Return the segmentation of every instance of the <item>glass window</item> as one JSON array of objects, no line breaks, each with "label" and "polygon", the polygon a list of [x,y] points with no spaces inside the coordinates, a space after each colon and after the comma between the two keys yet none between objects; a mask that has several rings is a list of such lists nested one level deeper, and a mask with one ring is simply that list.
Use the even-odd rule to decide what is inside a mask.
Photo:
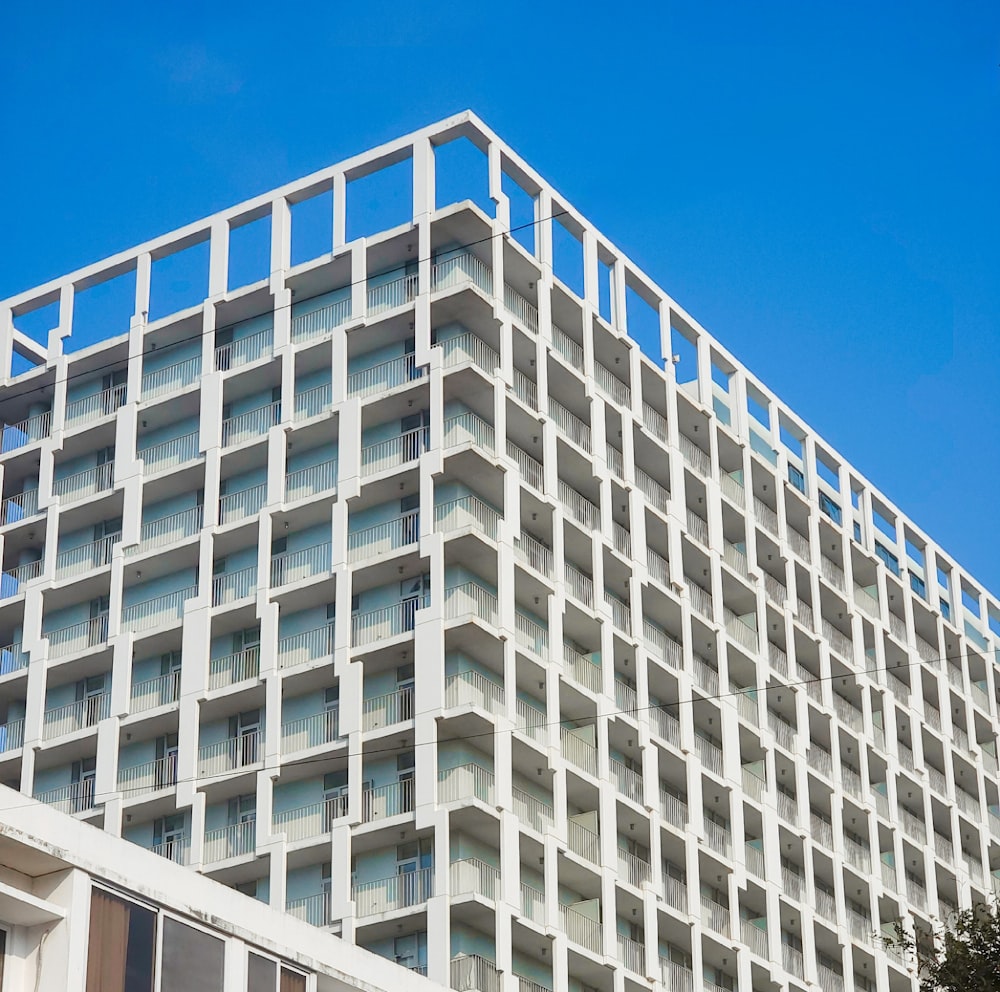
[{"label": "glass window", "polygon": [[151,910],[116,897],[95,887],[91,895],[90,927],[86,982],[86,992],[151,992],[153,985],[155,928],[156,916]]},{"label": "glass window", "polygon": [[161,992],[217,992],[224,987],[224,943],[221,939],[168,917],[164,919]]}]

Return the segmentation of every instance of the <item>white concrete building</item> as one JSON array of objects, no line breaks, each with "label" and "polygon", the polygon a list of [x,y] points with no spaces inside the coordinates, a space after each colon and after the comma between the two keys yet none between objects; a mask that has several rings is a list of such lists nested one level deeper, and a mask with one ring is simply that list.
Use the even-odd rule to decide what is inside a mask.
[{"label": "white concrete building", "polygon": [[[996,723],[1000,603],[806,425],[472,114],[467,112],[0,304],[5,367],[0,504],[0,781],[464,992],[637,992],[644,989],[911,990],[914,976],[872,936],[895,920],[924,921],[989,892],[1000,858]],[[93,344],[83,331],[88,295],[103,281],[129,287],[125,321]],[[406,214],[397,226],[364,228],[367,184],[403,174]],[[446,193],[445,162],[470,143],[479,149],[484,203]],[[162,290],[191,258],[204,262],[202,288],[183,310]],[[234,267],[251,233],[263,232],[267,254],[258,279],[240,286]],[[324,243],[302,259],[302,233],[319,217]]]},{"label": "white concrete building", "polygon": [[0,786],[0,989],[7,992],[134,992],[144,989],[172,992],[441,992],[441,987],[420,976],[404,973],[394,964],[203,877],[197,876],[150,853]]}]

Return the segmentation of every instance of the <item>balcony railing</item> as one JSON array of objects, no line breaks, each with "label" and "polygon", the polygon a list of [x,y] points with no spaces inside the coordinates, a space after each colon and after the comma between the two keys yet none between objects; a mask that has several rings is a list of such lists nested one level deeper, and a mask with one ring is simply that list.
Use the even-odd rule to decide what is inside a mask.
[{"label": "balcony railing", "polygon": [[296,422],[305,420],[328,413],[332,407],[332,384],[328,382],[294,394],[293,418]]},{"label": "balcony railing", "polygon": [[262,759],[261,732],[258,728],[246,733],[211,744],[199,746],[199,775],[208,777],[218,775],[252,766]]},{"label": "balcony railing", "polygon": [[729,907],[716,902],[708,896],[702,895],[701,899],[702,917],[703,924],[726,937],[729,937],[731,918]]},{"label": "balcony railing", "polygon": [[597,776],[597,748],[585,740],[571,728],[561,726],[561,746],[563,758],[572,764],[592,775]]},{"label": "balcony railing", "polygon": [[477,800],[488,805],[494,804],[495,785],[494,773],[471,762],[451,768],[438,771],[438,802],[445,803],[472,800]]},{"label": "balcony railing", "polygon": [[52,487],[53,495],[61,497],[66,502],[76,501],[108,490],[112,487],[114,466],[113,462],[107,462],[62,478],[53,480]]},{"label": "balcony railing", "polygon": [[148,473],[162,471],[199,458],[199,432],[195,431],[179,437],[137,450],[137,457],[142,459],[144,472]]},{"label": "balcony railing", "polygon": [[546,715],[544,710],[530,703],[526,699],[517,698],[516,703],[516,723],[518,730],[533,740],[540,741],[545,737]]},{"label": "balcony railing", "polygon": [[618,961],[627,969],[639,975],[645,975],[645,944],[642,943],[622,934],[617,934]]},{"label": "balcony railing", "polygon": [[108,614],[104,614],[63,628],[43,632],[43,636],[49,640],[49,656],[53,658],[84,651],[106,643],[108,634]]},{"label": "balcony railing", "polygon": [[603,954],[603,940],[602,927],[600,922],[582,914],[571,907],[572,906],[560,906],[561,927],[570,940],[596,954]]},{"label": "balcony railing", "polygon": [[432,266],[432,287],[434,291],[444,290],[471,283],[475,285],[488,295],[492,294],[492,272],[488,265],[470,252],[464,252],[434,262]]},{"label": "balcony railing", "polygon": [[174,786],[177,781],[177,754],[170,754],[135,766],[119,769],[117,779],[117,787],[126,800],[134,797]]},{"label": "balcony railing", "polygon": [[5,723],[0,725],[0,753],[4,753],[10,751],[15,750],[23,746],[24,738],[24,721],[20,719],[16,720],[9,720]]},{"label": "balcony railing", "polygon": [[319,464],[287,473],[285,479],[285,498],[289,502],[335,489],[337,484],[338,463],[337,459],[330,459]]},{"label": "balcony railing", "polygon": [[499,353],[470,331],[436,342],[443,350],[443,367],[453,367],[470,361],[492,377],[501,364]]},{"label": "balcony railing", "polygon": [[144,401],[151,400],[164,395],[169,395],[185,388],[195,382],[201,376],[201,356],[199,355],[163,368],[143,373],[141,383],[141,394]]},{"label": "balcony railing", "polygon": [[381,879],[355,883],[352,887],[352,897],[355,902],[356,915],[360,918],[413,907],[425,902],[433,895],[434,868],[426,867],[410,872],[401,872]]},{"label": "balcony railing", "polygon": [[679,963],[660,957],[661,978],[664,986],[672,992],[693,992],[693,973],[689,968]]},{"label": "balcony railing", "polygon": [[230,573],[224,573],[212,577],[212,606],[216,607],[236,602],[254,596],[257,590],[257,565],[251,565]]},{"label": "balcony railing", "polygon": [[33,798],[62,812],[71,814],[89,811],[95,807],[95,779],[89,778],[60,787],[33,794]]},{"label": "balcony railing", "polygon": [[514,540],[514,553],[515,559],[547,577],[551,577],[553,569],[553,557],[551,549],[543,544],[526,531],[522,531],[520,535]]},{"label": "balcony railing", "polygon": [[43,738],[47,740],[93,726],[110,715],[110,692],[95,695],[52,709],[45,711],[43,721]]},{"label": "balcony railing", "polygon": [[246,489],[220,496],[219,507],[219,525],[229,524],[260,512],[266,499],[267,485],[262,483]]},{"label": "balcony railing", "polygon": [[23,591],[22,587],[24,583],[31,581],[40,577],[42,573],[43,561],[39,559],[4,570],[0,578],[0,598],[8,598],[16,596]]},{"label": "balcony railing", "polygon": [[277,555],[272,558],[270,569],[270,583],[273,588],[308,579],[321,574],[329,573],[331,566],[331,542],[324,542],[310,547]]},{"label": "balcony railing", "polygon": [[529,651],[543,658],[548,658],[548,630],[543,626],[519,610],[515,614],[515,642],[519,648]]},{"label": "balcony railing", "polygon": [[409,778],[382,786],[363,790],[362,795],[362,822],[369,822],[387,817],[411,813],[414,808],[414,781]]},{"label": "balcony railing", "polygon": [[552,328],[552,338],[553,350],[571,366],[581,373],[584,369],[584,352],[582,347],[564,331],[553,323]]},{"label": "balcony railing", "polygon": [[521,897],[521,914],[527,919],[538,922],[542,921],[544,917],[545,897],[543,892],[521,881],[520,885]]},{"label": "balcony railing", "polygon": [[128,606],[122,610],[122,629],[137,632],[180,620],[183,614],[185,600],[198,596],[198,586],[193,586],[168,593]]},{"label": "balcony railing", "polygon": [[544,472],[542,464],[508,439],[507,444],[507,455],[517,465],[523,480],[535,489],[541,492],[544,487]]},{"label": "balcony railing", "polygon": [[475,954],[461,954],[450,961],[450,988],[456,992],[500,992],[502,985],[501,975],[494,962]]},{"label": "balcony railing", "polygon": [[200,532],[203,522],[203,507],[199,505],[156,519],[142,522],[139,545],[130,551],[135,555],[155,548],[169,546],[192,537]]},{"label": "balcony railing", "polygon": [[563,648],[564,668],[571,679],[595,694],[602,691],[602,670],[599,664],[595,663],[590,656],[581,653],[572,646],[564,641]]},{"label": "balcony railing", "polygon": [[631,391],[629,386],[618,377],[609,369],[599,362],[595,361],[595,380],[599,389],[620,406],[627,408],[631,408]]},{"label": "balcony railing", "polygon": [[67,428],[98,419],[114,414],[126,402],[126,384],[121,383],[99,392],[67,403],[65,410],[65,424]]},{"label": "balcony railing", "polygon": [[50,410],[31,416],[15,424],[9,424],[3,423],[0,427],[0,453],[6,453],[23,447],[41,440],[50,436],[52,415]]},{"label": "balcony railing", "polygon": [[470,581],[445,589],[445,619],[457,619],[471,614],[494,626],[498,625],[498,604],[496,595],[475,582]]},{"label": "balcony railing", "polygon": [[504,284],[504,304],[506,308],[525,328],[534,333],[538,333],[538,314],[537,307],[526,299],[509,284]]},{"label": "balcony railing", "polygon": [[774,536],[778,536],[779,530],[777,512],[767,504],[760,497],[754,496],[754,511],[758,521]]},{"label": "balcony railing", "polygon": [[322,801],[273,814],[273,832],[285,832],[290,842],[322,837],[331,832],[334,820],[345,817],[348,811],[348,796],[345,794],[326,798]]},{"label": "balcony railing", "polygon": [[729,827],[706,818],[704,822],[705,839],[711,849],[727,857],[731,857],[732,849],[732,835]]},{"label": "balcony railing", "polygon": [[362,730],[372,730],[412,720],[414,716],[414,690],[412,686],[406,686],[387,693],[364,699],[362,710]]},{"label": "balcony railing", "polygon": [[600,864],[600,835],[573,819],[569,819],[567,825],[567,841],[569,849],[591,863]]},{"label": "balcony railing", "polygon": [[708,454],[684,434],[679,434],[679,445],[682,456],[688,465],[703,476],[709,476],[711,472],[711,462]]},{"label": "balcony railing", "polygon": [[445,682],[445,707],[477,706],[493,714],[503,713],[505,705],[505,690],[502,684],[477,671],[469,670],[447,676]]},{"label": "balcony railing", "polygon": [[496,540],[501,516],[497,510],[471,494],[450,501],[436,505],[434,510],[435,532],[448,532],[471,527],[482,531],[490,540]]},{"label": "balcony railing", "polygon": [[56,578],[63,578],[84,573],[93,569],[100,568],[111,563],[113,548],[121,539],[121,533],[116,533],[79,547],[59,552],[56,561]]},{"label": "balcony railing", "polygon": [[361,450],[361,472],[363,476],[369,476],[382,471],[395,468],[415,460],[427,449],[429,442],[429,432],[427,428],[421,427],[403,433],[395,437],[364,446]]},{"label": "balcony railing", "polygon": [[222,420],[222,447],[229,447],[265,435],[271,427],[281,423],[281,402],[277,401]]},{"label": "balcony railing", "polygon": [[38,494],[38,489],[32,489],[4,498],[0,503],[0,527],[15,523],[39,513]]},{"label": "balcony railing", "polygon": [[321,892],[306,896],[287,900],[285,909],[288,914],[297,919],[316,927],[326,927],[330,925],[332,919],[331,910],[331,892]]},{"label": "balcony railing", "polygon": [[131,688],[131,712],[140,712],[160,706],[174,703],[178,700],[180,687],[180,671],[172,671],[158,677],[133,684]]},{"label": "balcony railing", "polygon": [[419,536],[419,511],[414,510],[403,514],[395,518],[348,534],[348,561],[353,562],[366,558],[381,556],[417,543]]},{"label": "balcony railing", "polygon": [[542,833],[554,824],[554,811],[553,806],[523,791],[515,786],[512,790],[512,808],[520,821],[531,826],[537,832]]},{"label": "balcony railing", "polygon": [[624,457],[622,452],[609,443],[605,443],[606,459],[609,470],[620,479],[624,479],[625,475],[624,468]]},{"label": "balcony railing", "polygon": [[363,646],[386,638],[398,636],[412,631],[415,624],[415,612],[427,603],[414,597],[378,610],[352,615],[351,620],[351,642],[354,647]]},{"label": "balcony railing", "polygon": [[560,479],[558,485],[559,498],[569,515],[583,525],[588,530],[596,531],[600,530],[600,513],[597,506],[577,491],[567,483]]},{"label": "balcony railing", "polygon": [[211,659],[209,665],[209,688],[213,690],[222,688],[259,677],[260,663],[260,646],[253,646],[223,657]]},{"label": "balcony railing", "polygon": [[759,644],[757,630],[748,624],[744,618],[735,614],[728,608],[724,608],[724,619],[727,633],[739,644],[750,652],[756,654]]},{"label": "balcony railing", "polygon": [[639,888],[652,879],[652,869],[650,863],[642,858],[626,850],[618,849],[618,861],[620,876],[626,883]]},{"label": "balcony railing", "polygon": [[385,392],[424,377],[426,373],[425,368],[416,365],[415,353],[409,353],[368,368],[349,373],[347,383],[348,396],[363,398],[373,394]]},{"label": "balcony railing", "polygon": [[693,538],[703,545],[708,546],[709,542],[709,532],[707,520],[696,513],[690,508],[687,508],[686,516],[687,522],[687,531]]},{"label": "balcony railing", "polygon": [[29,663],[28,654],[23,650],[21,642],[15,642],[0,648],[0,676],[4,676],[27,668]]},{"label": "balcony railing", "polygon": [[610,609],[613,625],[627,634],[631,634],[632,627],[631,618],[631,608],[630,604],[614,595],[605,589],[605,600]]},{"label": "balcony railing", "polygon": [[681,744],[680,722],[676,717],[666,710],[658,707],[653,707],[647,711],[653,732],[669,743],[678,748]]},{"label": "balcony railing", "polygon": [[668,489],[638,466],[636,466],[635,471],[636,483],[638,487],[644,494],[653,507],[666,515],[669,510],[670,493]]},{"label": "balcony railing", "polygon": [[644,618],[643,623],[643,637],[646,642],[647,651],[653,656],[663,661],[672,668],[679,668],[682,662],[682,646],[674,637]]},{"label": "balcony railing", "polygon": [[418,273],[408,273],[376,286],[369,286],[367,290],[367,307],[370,316],[388,310],[407,305],[414,300],[418,292]]},{"label": "balcony railing", "polygon": [[538,411],[539,407],[537,387],[536,383],[532,380],[519,369],[513,368],[513,394],[533,411]]},{"label": "balcony railing", "polygon": [[253,854],[256,848],[256,820],[251,819],[205,831],[204,862],[210,863]]},{"label": "balcony railing", "polygon": [[273,349],[273,328],[269,327],[215,348],[215,366],[217,371],[227,371],[269,357]]},{"label": "balcony railing", "polygon": [[491,452],[495,450],[495,432],[493,426],[474,413],[467,412],[445,419],[443,427],[443,447],[453,447],[465,444],[472,444]]},{"label": "balcony railing", "polygon": [[281,727],[281,744],[283,753],[291,753],[331,743],[339,737],[339,706],[335,706],[310,716],[283,723]]},{"label": "balcony railing", "polygon": [[314,340],[332,332],[334,328],[348,321],[351,315],[351,300],[349,297],[309,313],[292,315],[291,338],[293,344],[300,344]]},{"label": "balcony railing", "polygon": [[283,669],[332,657],[334,650],[334,627],[332,623],[300,633],[281,637],[278,644],[279,667]]},{"label": "balcony railing", "polygon": [[549,396],[549,415],[554,423],[558,426],[564,435],[589,454],[592,450],[592,440],[590,426],[551,396]]}]

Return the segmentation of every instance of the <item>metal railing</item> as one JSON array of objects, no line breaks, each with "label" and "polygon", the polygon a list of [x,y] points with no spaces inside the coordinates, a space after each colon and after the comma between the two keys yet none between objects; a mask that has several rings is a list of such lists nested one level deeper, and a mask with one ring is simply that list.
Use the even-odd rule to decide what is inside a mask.
[{"label": "metal railing", "polygon": [[332,623],[321,626],[307,631],[281,637],[278,643],[278,652],[279,668],[288,668],[314,661],[332,657],[334,650],[334,637],[335,629]]},{"label": "metal railing", "polygon": [[670,502],[670,494],[668,488],[656,480],[637,465],[635,469],[635,477],[637,486],[643,493],[652,506],[664,514],[668,514]]},{"label": "metal railing", "polygon": [[331,902],[331,894],[328,890],[307,896],[287,900],[285,908],[287,913],[297,919],[316,927],[328,927],[332,921]]},{"label": "metal railing", "polygon": [[192,586],[162,595],[129,606],[122,609],[121,619],[122,629],[137,632],[181,619],[184,608],[184,601],[198,595],[198,586]]},{"label": "metal railing", "polygon": [[512,387],[514,395],[533,411],[540,410],[536,383],[520,370],[515,367],[513,370]]},{"label": "metal railing", "polygon": [[266,484],[262,483],[243,490],[222,495],[219,502],[219,525],[225,525],[258,513],[264,505],[267,488]]},{"label": "metal railing", "polygon": [[502,985],[501,975],[495,963],[477,954],[461,954],[451,959],[449,982],[450,988],[456,992],[500,992]]},{"label": "metal railing", "polygon": [[139,544],[131,550],[132,555],[154,548],[171,545],[189,538],[200,532],[203,522],[203,506],[199,505],[156,519],[142,522]]},{"label": "metal railing", "polygon": [[472,614],[495,626],[498,624],[498,603],[496,595],[475,582],[470,581],[445,589],[445,619],[455,619]]},{"label": "metal railing", "polygon": [[702,919],[703,924],[727,938],[730,932],[731,916],[729,907],[718,903],[710,897],[703,894],[701,897]]},{"label": "metal railing", "polygon": [[452,861],[449,867],[449,887],[451,896],[466,894],[479,895],[487,899],[496,899],[499,888],[500,871],[498,867],[475,858]]},{"label": "metal railing", "polygon": [[549,408],[549,415],[554,423],[558,426],[562,433],[586,452],[591,453],[592,447],[591,426],[550,395],[548,402]]},{"label": "metal railing", "polygon": [[230,573],[225,573],[213,576],[212,581],[212,606],[217,607],[252,597],[257,593],[257,565],[251,565]]},{"label": "metal railing", "polygon": [[595,381],[599,389],[620,406],[627,408],[631,408],[631,392],[630,387],[600,362],[595,361]]},{"label": "metal railing", "polygon": [[584,368],[584,348],[560,328],[552,324],[552,338],[553,350],[575,369],[582,372]]},{"label": "metal railing", "polygon": [[337,482],[338,463],[337,459],[331,459],[312,466],[288,472],[285,478],[285,497],[288,502],[310,496],[336,488]]},{"label": "metal railing", "polygon": [[704,822],[705,837],[708,844],[713,850],[727,857],[731,857],[732,845],[732,835],[729,827],[706,818]]},{"label": "metal railing", "polygon": [[597,506],[567,483],[560,479],[558,483],[558,492],[560,501],[571,516],[589,530],[600,530],[600,513]]},{"label": "metal railing", "polygon": [[644,617],[643,622],[643,637],[646,642],[647,651],[673,668],[679,668],[682,662],[682,648],[679,641]]},{"label": "metal railing", "polygon": [[424,377],[426,373],[425,369],[416,365],[414,352],[403,355],[348,374],[347,383],[348,396],[363,398],[373,394],[385,392]]},{"label": "metal railing", "polygon": [[388,310],[407,305],[414,300],[418,292],[418,273],[405,274],[376,286],[368,286],[366,295],[367,307],[370,316]]},{"label": "metal railing", "polygon": [[215,366],[217,371],[226,371],[243,366],[270,356],[273,349],[273,328],[269,327],[215,348]]},{"label": "metal railing", "polygon": [[126,384],[122,383],[113,386],[100,392],[71,401],[66,404],[64,421],[67,428],[86,422],[105,417],[115,413],[126,402]]},{"label": "metal railing", "polygon": [[546,714],[544,710],[519,697],[516,701],[516,723],[518,730],[534,740],[541,740],[545,737],[546,725]]},{"label": "metal railing", "polygon": [[136,796],[174,786],[177,781],[177,754],[169,754],[163,757],[134,766],[119,769],[117,777],[117,787],[126,800]]},{"label": "metal railing", "polygon": [[161,857],[180,865],[186,865],[190,862],[191,846],[191,836],[184,835],[171,837],[164,841],[150,846],[148,850]]},{"label": "metal railing", "polygon": [[222,447],[228,447],[266,435],[270,428],[281,422],[281,401],[275,401],[241,414],[236,415],[222,421]]},{"label": "metal railing", "polygon": [[679,436],[679,448],[684,459],[692,469],[704,476],[709,476],[711,472],[711,463],[709,455],[692,440],[682,433]]},{"label": "metal railing", "polygon": [[742,483],[727,472],[724,471],[720,473],[720,487],[724,495],[742,508],[745,504],[745,489]]},{"label": "metal railing", "polygon": [[571,678],[580,685],[594,693],[602,692],[602,669],[590,657],[578,651],[571,645],[564,641],[563,646],[563,656],[565,669]]},{"label": "metal railing", "polygon": [[288,840],[292,842],[321,837],[331,832],[334,820],[346,816],[348,812],[348,795],[329,796],[322,801],[283,811],[274,813],[272,818],[273,832],[285,832]]},{"label": "metal railing", "polygon": [[143,460],[143,471],[147,473],[173,468],[186,462],[199,458],[199,432],[195,431],[176,438],[137,450],[137,457]]},{"label": "metal railing", "polygon": [[0,526],[11,524],[35,515],[39,512],[38,499],[38,489],[32,489],[4,498],[0,503]]},{"label": "metal railing", "polygon": [[517,609],[515,615],[515,642],[517,646],[533,653],[543,658],[548,658],[548,630],[540,624]]},{"label": "metal railing", "polygon": [[33,798],[62,812],[71,814],[89,811],[95,807],[95,781],[91,778],[86,778],[68,785],[32,794]]},{"label": "metal railing", "polygon": [[426,867],[409,872],[402,872],[380,879],[363,882],[355,882],[352,886],[352,895],[357,916],[364,917],[407,908],[426,902],[433,894],[434,868]]},{"label": "metal railing", "polygon": [[312,418],[329,412],[332,406],[332,384],[327,382],[303,391],[295,393],[293,404],[293,418],[296,422]]},{"label": "metal railing", "polygon": [[554,809],[551,803],[547,803],[514,786],[512,790],[512,808],[520,821],[531,826],[537,832],[542,833],[554,824]]},{"label": "metal railing", "polygon": [[445,707],[476,706],[498,715],[505,709],[505,690],[502,684],[477,671],[469,670],[447,676],[445,682]]},{"label": "metal railing", "polygon": [[110,693],[101,693],[52,709],[45,711],[43,718],[43,739],[47,740],[82,729],[94,726],[101,720],[110,716]]},{"label": "metal railing", "polygon": [[567,591],[575,598],[593,610],[595,604],[593,579],[570,562],[564,561],[564,579]]},{"label": "metal railing", "polygon": [[571,906],[561,905],[560,910],[561,928],[570,940],[597,954],[601,954],[603,950],[603,936],[601,923],[574,910]]},{"label": "metal railing", "polygon": [[325,573],[329,573],[331,566],[331,542],[325,542],[310,547],[277,555],[272,558],[270,566],[270,586],[274,588],[300,581]]},{"label": "metal railing", "polygon": [[547,577],[551,577],[553,570],[553,551],[527,532],[522,530],[521,534],[514,540],[514,554],[516,559],[532,568]]},{"label": "metal railing", "polygon": [[522,881],[520,885],[521,903],[521,914],[526,918],[533,921],[539,922],[544,918],[545,900],[544,892]]},{"label": "metal railing", "polygon": [[747,869],[761,879],[765,877],[765,858],[763,850],[747,841],[744,850],[744,858]]},{"label": "metal railing", "polygon": [[665,709],[654,706],[647,711],[653,732],[669,743],[678,748],[681,744],[681,738],[680,723],[678,719]]},{"label": "metal railing", "polygon": [[508,439],[507,444],[507,455],[518,467],[523,480],[532,487],[541,492],[544,487],[544,473],[542,464]]},{"label": "metal railing", "polygon": [[209,863],[252,854],[256,848],[256,822],[253,818],[244,821],[205,831],[204,862]]},{"label": "metal railing", "polygon": [[642,943],[622,934],[617,934],[618,961],[631,971],[640,975],[645,975],[645,945]]},{"label": "metal railing", "polygon": [[704,766],[709,770],[718,775],[723,775],[724,760],[722,747],[697,733],[694,738],[696,749]]},{"label": "metal railing", "polygon": [[486,769],[472,763],[467,763],[448,769],[438,771],[438,801],[444,803],[474,799],[489,805],[494,803],[494,774]]},{"label": "metal railing", "polygon": [[821,571],[824,578],[832,585],[836,588],[842,591],[846,591],[846,583],[845,574],[843,568],[825,555],[821,553],[820,558]]},{"label": "metal railing", "polygon": [[209,689],[213,690],[236,684],[259,677],[260,663],[260,646],[253,646],[223,657],[211,659],[209,665]]},{"label": "metal railing", "polygon": [[642,422],[644,427],[655,437],[666,444],[669,440],[669,427],[667,418],[647,402],[643,400],[642,407]]},{"label": "metal railing", "polygon": [[339,737],[339,705],[306,717],[283,723],[281,727],[281,745],[282,753],[289,753],[331,743]]},{"label": "metal railing", "polygon": [[49,641],[49,657],[54,658],[86,650],[106,643],[108,634],[108,614],[105,614],[55,630],[43,631],[43,636]]},{"label": "metal railing", "polygon": [[249,767],[262,760],[263,754],[262,745],[262,735],[259,729],[254,730],[211,744],[200,746],[198,751],[199,769],[199,776],[213,776]]},{"label": "metal railing", "polygon": [[779,530],[777,512],[763,501],[760,497],[754,495],[754,512],[759,523],[774,536],[778,536]]},{"label": "metal railing", "polygon": [[0,676],[6,675],[26,669],[29,663],[28,655],[23,649],[21,642],[14,642],[10,644],[0,647]]},{"label": "metal railing", "polygon": [[411,720],[414,718],[414,686],[405,686],[391,692],[364,699],[362,709],[362,729],[366,731],[376,729]]},{"label": "metal railing", "polygon": [[749,567],[745,551],[725,540],[723,552],[723,559],[732,569],[745,578],[749,578]]},{"label": "metal railing", "polygon": [[443,351],[443,367],[452,367],[470,362],[492,376],[501,365],[501,359],[497,351],[473,333],[467,331],[437,342]]},{"label": "metal railing", "polygon": [[628,884],[640,888],[652,879],[652,868],[649,862],[637,855],[626,850],[619,848],[618,853],[618,864],[622,879]]},{"label": "metal railing", "polygon": [[624,457],[622,452],[609,443],[605,443],[606,459],[609,470],[619,478],[624,479],[625,475],[624,470]]},{"label": "metal railing", "polygon": [[190,358],[153,371],[143,373],[141,381],[141,396],[143,400],[149,400],[181,390],[194,383],[201,376],[201,355]]},{"label": "metal railing", "polygon": [[526,299],[510,285],[505,283],[503,296],[505,308],[526,328],[533,333],[538,333],[538,312],[537,307]]},{"label": "metal railing", "polygon": [[351,618],[351,642],[354,648],[413,631],[415,623],[415,614],[418,609],[427,605],[425,600],[410,598],[381,609],[364,613],[354,614]]},{"label": "metal railing", "polygon": [[85,498],[105,491],[111,488],[113,482],[114,462],[107,462],[62,478],[54,479],[52,485],[53,496],[63,497],[67,502]]},{"label": "metal railing", "polygon": [[632,555],[632,545],[630,531],[624,526],[616,521],[612,521],[612,541],[614,548],[626,558],[631,559]]},{"label": "metal railing", "polygon": [[648,572],[653,579],[665,587],[670,586],[670,578],[669,565],[667,559],[663,557],[651,548],[647,546],[646,556]]},{"label": "metal railing", "polygon": [[429,442],[429,430],[424,426],[403,433],[395,437],[363,446],[361,450],[361,475],[368,476],[386,470],[398,467],[416,459],[427,449]]},{"label": "metal railing", "polygon": [[291,323],[291,340],[293,344],[299,344],[314,340],[332,332],[338,326],[349,321],[351,314],[351,299],[348,297],[311,312],[303,314],[294,314]]},{"label": "metal railing", "polygon": [[741,935],[743,943],[755,954],[765,960],[769,960],[768,939],[767,929],[762,929],[750,920],[743,919],[741,923]]},{"label": "metal railing", "polygon": [[738,616],[727,607],[724,610],[724,618],[727,633],[739,644],[752,653],[756,653],[759,646],[758,633],[756,629],[748,624],[743,617]]},{"label": "metal railing", "polygon": [[362,821],[367,822],[387,817],[411,813],[414,808],[414,780],[405,779],[382,786],[362,790]]},{"label": "metal railing", "polygon": [[180,683],[180,671],[172,671],[158,677],[141,681],[132,685],[130,694],[131,702],[130,707],[132,712],[140,712],[160,706],[175,703],[179,699]]},{"label": "metal railing", "polygon": [[688,507],[686,510],[687,532],[696,540],[707,547],[709,543],[709,529],[707,520]]},{"label": "metal railing", "polygon": [[383,555],[404,547],[417,543],[419,536],[419,511],[413,510],[393,519],[348,533],[348,561],[353,562],[366,558]]},{"label": "metal railing", "polygon": [[609,760],[610,775],[611,781],[615,784],[622,795],[636,803],[642,804],[644,793],[643,783],[641,770],[634,769],[619,759],[611,756]]},{"label": "metal railing", "polygon": [[476,445],[492,452],[495,448],[495,432],[493,426],[473,412],[467,412],[452,417],[446,418],[443,425],[443,447],[452,447],[468,443]]},{"label": "metal railing", "polygon": [[598,769],[597,748],[586,741],[573,729],[566,727],[560,727],[561,749],[563,759],[595,777]]},{"label": "metal railing", "polygon": [[807,563],[811,563],[811,552],[809,539],[789,525],[787,534],[789,546],[793,552],[801,559]]},{"label": "metal railing", "polygon": [[605,600],[610,609],[613,625],[627,634],[631,634],[632,625],[631,620],[631,605],[605,589]]},{"label": "metal railing", "polygon": [[15,596],[22,592],[21,586],[25,583],[41,577],[42,572],[43,560],[39,559],[34,561],[26,562],[9,569],[4,570],[0,579],[0,598],[7,598]]},{"label": "metal railing", "polygon": [[52,415],[50,410],[27,417],[21,421],[14,424],[3,423],[0,427],[0,452],[6,453],[39,441],[49,436],[51,432],[51,425]]},{"label": "metal railing", "polygon": [[689,581],[688,587],[692,605],[695,610],[701,614],[711,619],[713,616],[714,610],[712,596],[711,592],[693,581]]}]

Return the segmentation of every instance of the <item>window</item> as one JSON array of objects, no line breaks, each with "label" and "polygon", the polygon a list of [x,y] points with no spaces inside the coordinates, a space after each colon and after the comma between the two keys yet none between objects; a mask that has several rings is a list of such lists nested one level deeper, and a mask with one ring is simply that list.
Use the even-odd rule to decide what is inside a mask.
[{"label": "window", "polygon": [[898,558],[893,554],[883,545],[877,541],[875,543],[875,554],[886,566],[894,575],[899,576],[900,572]]},{"label": "window", "polygon": [[819,505],[821,510],[838,524],[840,524],[842,519],[841,507],[828,496],[822,492],[819,495]]},{"label": "window", "polygon": [[805,483],[805,478],[803,472],[792,464],[788,464],[788,477],[789,481],[795,488],[804,493],[806,492]]},{"label": "window", "polygon": [[91,897],[89,945],[86,975],[86,992],[152,992],[154,974],[156,914],[149,909],[116,897],[102,890],[94,888]]},{"label": "window", "polygon": [[224,943],[222,939],[168,917],[164,921],[160,992],[216,992],[224,987]]}]

